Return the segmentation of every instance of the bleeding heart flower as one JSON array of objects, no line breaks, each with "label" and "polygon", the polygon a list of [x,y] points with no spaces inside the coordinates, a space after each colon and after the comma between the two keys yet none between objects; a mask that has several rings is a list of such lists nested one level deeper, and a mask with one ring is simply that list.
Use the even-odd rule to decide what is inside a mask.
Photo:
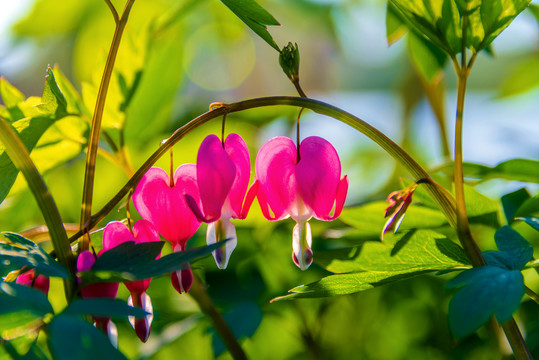
[{"label": "bleeding heart flower", "polygon": [[[137,244],[147,242],[160,241],[159,234],[149,221],[142,219],[135,222],[131,233],[129,229],[124,223],[116,221],[110,222],[106,225],[103,235],[103,241],[114,247],[126,241],[133,241]],[[133,317],[129,317],[130,322],[141,341],[146,342],[150,334],[151,326],[153,319],[153,309],[150,297],[146,293],[152,278],[138,281],[124,282],[131,295],[128,299],[129,306],[138,306],[150,314],[145,317],[136,319]]]},{"label": "bleeding heart flower", "polygon": [[[99,283],[94,283],[87,285],[80,289],[80,293],[83,298],[101,298],[105,297],[114,299],[116,297],[119,284],[110,282],[103,282]],[[98,317],[93,317],[95,326],[105,332],[112,344],[116,347],[118,346],[118,340],[117,329],[114,323],[107,317]],[[94,254],[87,250],[85,250],[78,255],[77,262],[77,271],[80,272],[89,271],[92,267],[96,260]],[[115,246],[104,239],[103,240],[103,248],[97,256]]]},{"label": "bleeding heart flower", "polygon": [[297,266],[304,270],[308,268],[312,262],[312,252],[311,248],[312,240],[311,230],[308,221],[313,216],[319,220],[330,221],[336,219],[342,211],[348,188],[348,179],[346,175],[341,179],[341,167],[338,155],[333,146],[323,138],[312,136],[303,140],[300,145],[299,152],[300,160],[297,159],[297,149],[295,143],[287,137],[275,137],[264,144],[258,153],[255,166],[257,179],[259,185],[257,197],[264,216],[269,220],[275,221],[290,217],[297,222],[293,230],[293,252],[292,257]]},{"label": "bleeding heart flower", "polygon": [[32,287],[43,292],[46,296],[49,290],[50,282],[49,278],[43,275],[35,275],[34,268],[18,276],[15,283],[29,287]]},{"label": "bleeding heart flower", "polygon": [[213,252],[217,266],[222,269],[226,268],[231,254],[237,245],[236,229],[229,219],[245,219],[256,194],[258,186],[253,186],[247,191],[251,171],[249,152],[243,139],[237,134],[232,133],[228,135],[224,143],[215,135],[209,135],[203,141],[199,149],[196,166],[198,187],[202,206],[200,207],[192,197],[188,196],[186,198],[191,209],[198,219],[208,223],[207,234],[207,245],[209,245],[228,238],[227,244]]},{"label": "bleeding heart flower", "polygon": [[[153,167],[148,170],[139,183],[133,195],[133,202],[140,215],[151,223],[163,237],[171,243],[174,252],[185,250],[186,242],[194,235],[201,223],[192,212],[186,202],[185,195],[189,195],[195,203],[200,204],[200,198],[196,180],[196,166],[192,164],[183,164],[176,169],[172,185],[166,172],[162,168]],[[175,289],[180,293],[189,291],[192,284],[193,278],[190,267],[187,263],[184,269],[171,273],[171,280]]]}]

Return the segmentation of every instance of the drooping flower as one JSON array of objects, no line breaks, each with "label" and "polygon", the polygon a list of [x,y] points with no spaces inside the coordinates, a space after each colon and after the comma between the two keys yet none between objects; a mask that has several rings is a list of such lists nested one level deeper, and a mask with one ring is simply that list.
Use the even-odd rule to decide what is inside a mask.
[{"label": "drooping flower", "polygon": [[[160,241],[160,237],[156,230],[149,221],[142,219],[136,222],[133,226],[132,233],[124,223],[116,221],[109,222],[106,226],[103,233],[103,241],[114,247],[126,241],[133,241],[137,243]],[[145,317],[141,318],[128,317],[130,322],[141,341],[146,342],[150,334],[151,326],[153,319],[153,309],[150,297],[146,293],[152,278],[136,281],[126,282],[124,283],[131,295],[128,299],[129,306],[138,306],[150,314]]]},{"label": "drooping flower", "polygon": [[307,269],[312,262],[313,254],[311,248],[312,240],[311,229],[308,222],[313,216],[319,220],[330,221],[336,219],[342,211],[348,188],[348,179],[345,175],[341,180],[341,166],[337,152],[329,142],[321,137],[311,136],[301,142],[299,150],[299,162],[297,157],[298,153],[295,143],[287,137],[277,137],[270,140],[263,145],[258,153],[255,166],[257,181],[259,185],[257,196],[264,216],[269,220],[275,221],[290,217],[297,222],[293,230],[293,249],[292,258],[296,265],[303,270]]},{"label": "drooping flower", "polygon": [[392,231],[397,232],[400,225],[404,219],[405,213],[408,207],[412,201],[412,197],[417,187],[417,183],[412,184],[404,189],[395,191],[389,194],[386,200],[389,204],[385,212],[384,218],[388,218],[384,226],[381,237],[382,239],[387,232]]},{"label": "drooping flower", "polygon": [[50,282],[49,278],[45,276],[40,274],[36,276],[34,269],[32,269],[18,276],[15,283],[29,287],[32,287],[43,292],[46,296],[49,290]]},{"label": "drooping flower", "polygon": [[[87,285],[80,289],[81,298],[116,298],[119,285],[118,283],[108,282],[100,282]],[[118,346],[118,335],[116,325],[107,317],[103,317],[93,316],[95,326],[105,332],[112,344],[116,347]],[[96,260],[94,254],[87,250],[85,250],[78,255],[77,262],[77,271],[80,272],[89,271],[92,267]],[[103,239],[103,249],[99,252],[97,256],[117,245]]]},{"label": "drooping flower", "polygon": [[[192,164],[183,164],[176,169],[173,179],[173,184],[170,183],[169,175],[162,169],[154,166],[148,170],[139,183],[133,195],[133,203],[140,215],[151,223],[163,237],[171,243],[174,252],[185,250],[186,242],[194,235],[201,223],[192,212],[186,202],[185,195],[189,195],[196,204],[201,203],[196,181],[196,166]],[[180,293],[189,291],[193,280],[192,272],[188,264],[181,270],[171,273],[171,280],[175,289]]]},{"label": "drooping flower", "polygon": [[192,210],[200,220],[208,223],[207,234],[207,244],[209,245],[228,238],[227,244],[213,252],[217,266],[222,269],[226,268],[231,254],[237,245],[236,229],[229,219],[245,219],[256,194],[257,186],[253,186],[247,191],[251,171],[249,152],[243,139],[237,134],[232,133],[228,135],[224,143],[215,135],[209,135],[202,142],[197,157],[197,182],[202,206],[198,206],[194,200],[188,196],[187,200]]}]

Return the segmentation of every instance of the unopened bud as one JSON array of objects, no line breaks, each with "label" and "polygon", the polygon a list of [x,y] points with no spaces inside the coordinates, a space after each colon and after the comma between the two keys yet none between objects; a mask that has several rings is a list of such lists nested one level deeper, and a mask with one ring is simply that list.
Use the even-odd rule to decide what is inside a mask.
[{"label": "unopened bud", "polygon": [[299,63],[300,59],[299,52],[297,44],[292,44],[290,41],[287,46],[282,49],[279,56],[279,62],[284,72],[291,81],[295,82],[299,81]]}]

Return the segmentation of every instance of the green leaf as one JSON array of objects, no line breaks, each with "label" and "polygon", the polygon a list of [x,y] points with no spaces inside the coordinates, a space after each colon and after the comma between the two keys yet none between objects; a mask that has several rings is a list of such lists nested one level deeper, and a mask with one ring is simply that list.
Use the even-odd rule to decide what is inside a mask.
[{"label": "green leaf", "polygon": [[25,95],[17,89],[12,85],[2,76],[0,76],[0,96],[3,102],[7,108],[11,108],[15,107],[19,103],[25,100]]},{"label": "green leaf", "polygon": [[68,115],[67,108],[67,102],[56,81],[52,68],[48,66],[44,90],[41,99],[41,103],[37,107],[45,113],[54,115],[58,118]]},{"label": "green leaf", "polygon": [[390,237],[384,242],[367,241],[362,246],[316,253],[314,258],[315,262],[329,271],[336,273],[344,273],[366,271],[406,271],[411,272],[434,271],[469,267],[469,263],[462,249],[456,244],[444,236],[430,230],[413,230]]},{"label": "green leaf", "polygon": [[439,78],[447,61],[447,55],[436,47],[426,39],[414,33],[410,33],[408,37],[408,52],[411,58],[413,64],[419,74],[429,82],[432,82]]},{"label": "green leaf", "polygon": [[49,331],[48,344],[54,359],[61,360],[70,360],[74,359],[81,360],[105,359],[109,360],[126,359],[123,354],[113,347],[106,335],[95,327],[79,318],[65,315],[61,315],[54,318],[48,327]]},{"label": "green leaf", "polygon": [[[539,84],[539,54],[531,54],[533,55],[522,56],[505,77],[498,91],[498,96],[505,97],[517,95],[536,88]],[[536,177],[536,183],[537,181],[537,175]]]},{"label": "green leaf", "polygon": [[448,289],[460,288],[450,301],[448,314],[450,327],[455,337],[462,338],[472,333],[488,321],[494,314],[500,323],[509,320],[520,304],[521,299],[525,292],[523,277],[519,270],[510,270],[495,266],[488,265],[467,270],[461,273],[447,284]]},{"label": "green leaf", "polygon": [[327,297],[351,294],[371,289],[375,287],[387,284],[393,282],[407,279],[423,274],[416,272],[411,273],[406,271],[392,271],[371,271],[329,276],[312,283],[306,285],[302,285],[289,290],[289,294],[272,299],[272,301],[287,300],[302,298],[314,298]]},{"label": "green leaf", "polygon": [[467,16],[467,24],[465,46],[474,52],[478,52],[489,47],[491,43],[512,21],[529,4],[530,0],[506,0],[502,1],[480,0],[461,1],[447,0],[390,0],[407,24],[409,28],[428,39],[437,47],[453,58],[462,51],[462,35],[463,17]]},{"label": "green leaf", "polygon": [[63,315],[89,315],[103,317],[114,317],[119,318],[131,316],[139,318],[145,317],[148,313],[140,308],[130,306],[124,301],[118,299],[100,298],[94,298],[90,299],[79,299],[74,301],[63,311]]},{"label": "green leaf", "polygon": [[[11,105],[3,115],[19,135],[29,152],[32,152],[38,141],[48,128],[58,120],[68,114],[67,109],[69,105],[56,80],[53,70],[49,66],[42,96],[41,98],[31,97],[15,104],[14,101],[23,99],[21,96],[13,95],[14,90],[4,91],[4,93],[8,93],[8,100]],[[3,144],[0,142],[0,167],[2,170],[0,173],[0,204],[6,198],[14,183],[19,172],[5,151]],[[4,82],[4,88],[8,87]]]},{"label": "green leaf", "polygon": [[16,266],[19,269],[25,266],[32,268],[39,274],[51,277],[58,277],[66,279],[70,277],[69,273],[66,268],[56,261],[38,245],[18,234],[5,232],[3,234],[11,244],[4,243],[0,243],[0,249],[2,250],[0,254],[0,262],[6,262]]},{"label": "green leaf", "polygon": [[53,313],[53,309],[46,296],[40,291],[33,288],[13,283],[2,282],[0,284],[0,336],[5,339],[10,339],[27,334],[27,332],[42,325],[42,318]]},{"label": "green leaf", "polygon": [[519,206],[514,215],[516,217],[528,217],[532,216],[537,217],[539,214],[539,194],[536,195],[526,200]]},{"label": "green leaf", "polygon": [[97,282],[101,281],[110,282],[132,281],[146,279],[170,273],[179,270],[185,264],[207,255],[224,244],[226,240],[207,246],[173,253],[156,260],[155,259],[164,243],[162,242],[155,242],[135,244],[131,241],[125,242],[103,253],[96,261],[93,266],[91,271],[79,273],[83,285],[92,282]]},{"label": "green leaf", "polygon": [[[515,181],[539,183],[539,161],[530,159],[512,159],[500,163],[493,167],[474,163],[464,163],[463,168],[464,176],[469,178],[481,180],[498,179],[515,180]],[[454,164],[450,163],[438,169],[446,174],[452,174]]]},{"label": "green leaf", "polygon": [[392,282],[406,279],[434,271],[460,269],[466,268],[470,266],[462,249],[444,236],[429,230],[417,230],[392,237],[388,235],[389,243],[366,242],[361,246],[345,249],[323,252],[315,254],[315,261],[327,270],[338,273],[345,273],[328,276],[316,282],[296,287],[290,290],[290,294],[274,299],[278,300],[296,298],[312,298],[351,294],[366,290]]},{"label": "green leaf", "polygon": [[276,50],[280,52],[280,49],[267,30],[267,26],[272,25],[280,25],[278,21],[269,13],[266,10],[253,0],[221,0],[230,10],[257,34]]},{"label": "green leaf", "polygon": [[536,230],[539,231],[539,218],[533,217],[528,217],[526,218],[517,218],[515,219],[521,220],[525,222]]},{"label": "green leaf", "polygon": [[386,15],[386,34],[388,45],[392,45],[405,35],[408,29],[405,23],[402,19],[397,9],[395,9],[395,5],[389,0],[387,4]]},{"label": "green leaf", "polygon": [[514,221],[515,213],[525,201],[531,198],[531,196],[525,187],[520,189],[506,195],[502,196],[501,200],[504,212],[506,218],[508,223],[510,224]]},{"label": "green leaf", "polygon": [[533,257],[533,246],[515,230],[506,225],[498,229],[495,235],[495,241],[500,252],[505,252],[509,254],[510,263],[508,264],[510,269],[515,270],[521,270]]},{"label": "green leaf", "polygon": [[464,193],[466,201],[466,208],[470,223],[481,224],[489,226],[498,229],[500,226],[498,216],[499,206],[498,202],[482,194],[473,187],[465,184],[464,189]]}]

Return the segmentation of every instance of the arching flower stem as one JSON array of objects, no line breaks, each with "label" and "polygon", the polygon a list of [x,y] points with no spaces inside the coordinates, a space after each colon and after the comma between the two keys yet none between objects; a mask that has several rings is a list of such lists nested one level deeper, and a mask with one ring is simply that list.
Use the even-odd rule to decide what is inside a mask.
[{"label": "arching flower stem", "polygon": [[[422,178],[429,179],[423,186],[436,203],[447,218],[452,227],[456,227],[455,201],[443,188],[431,179],[428,173],[403,149],[376,128],[357,117],[341,109],[331,105],[314,99],[299,97],[278,96],[272,97],[250,99],[230,104],[220,104],[220,106],[213,106],[211,110],[197,117],[178,129],[165,141],[161,145],[136,172],[119,192],[99,211],[90,218],[88,224],[90,228],[96,225],[126,196],[130,189],[134,188],[149,168],[173,146],[186,135],[199,126],[213,119],[221,117],[226,113],[238,112],[256,108],[276,105],[302,107],[310,109],[320,114],[329,116],[349,125],[365,135],[382,147],[387,153],[403,164],[412,176],[417,179]],[[479,255],[461,239],[461,243],[469,258],[473,258]],[[69,239],[73,242],[81,236],[80,231]]]}]

